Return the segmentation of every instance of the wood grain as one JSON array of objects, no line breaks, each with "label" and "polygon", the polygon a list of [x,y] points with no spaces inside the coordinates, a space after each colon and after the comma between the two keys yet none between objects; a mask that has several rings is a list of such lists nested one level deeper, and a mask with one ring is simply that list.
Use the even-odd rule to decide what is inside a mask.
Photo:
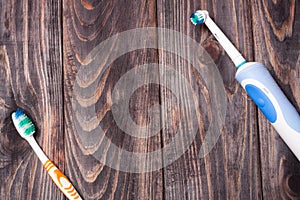
[{"label": "wood grain", "polygon": [[[250,18],[251,14],[248,9],[249,5],[247,1],[219,1],[217,5],[204,1],[166,1],[162,0],[158,2],[158,16],[159,20],[158,25],[167,28],[173,29],[190,36],[202,44],[210,54],[218,66],[224,82],[227,96],[227,114],[225,120],[225,125],[221,131],[221,135],[217,143],[212,150],[206,157],[199,159],[199,150],[201,146],[208,126],[211,122],[211,115],[214,115],[210,106],[216,106],[210,104],[212,98],[209,94],[204,92],[209,87],[195,77],[199,76],[188,63],[183,64],[179,58],[165,54],[160,54],[160,59],[165,64],[171,64],[177,70],[186,75],[192,85],[199,84],[200,91],[197,91],[199,95],[203,95],[199,102],[200,111],[199,132],[194,142],[186,153],[179,159],[164,169],[164,175],[165,199],[258,199],[262,198],[262,192],[260,180],[259,143],[256,123],[257,117],[256,109],[244,93],[239,85],[234,79],[235,69],[232,63],[222,49],[208,31],[205,26],[195,27],[188,21],[189,15],[198,9],[207,9],[210,15],[233,42],[244,54],[251,61],[253,56],[251,29],[252,30]],[[170,99],[166,98],[162,94],[162,99],[166,104],[170,103]],[[164,142],[168,141],[168,134],[163,134]],[[166,85],[174,84],[170,80],[166,80]],[[179,40],[178,42],[178,48],[182,48]]]},{"label": "wood grain", "polygon": [[[264,63],[287,96],[300,113],[300,35],[298,30],[300,26],[300,3],[296,0],[260,0],[188,1],[184,0],[98,1],[92,0],[34,1],[0,1],[0,183],[0,199],[66,199],[52,182],[28,144],[18,134],[13,126],[10,115],[18,107],[22,107],[37,126],[36,139],[50,159],[64,172],[84,199],[300,199],[300,171],[299,162],[235,80],[235,70],[227,55],[205,26],[195,27],[189,21],[189,15],[198,9],[207,9],[212,18],[249,61],[259,61]],[[160,27],[177,31],[193,39],[207,51],[217,66],[215,73],[220,73],[220,79],[223,83],[226,96],[226,116],[224,125],[221,129],[221,135],[210,153],[203,158],[199,157],[202,145],[210,125],[216,114],[212,102],[215,97],[210,94],[210,86],[193,65],[186,59],[163,49],[147,48],[147,41],[160,44],[169,38],[154,32],[149,39],[140,42],[145,48],[127,52],[116,59],[103,71],[103,67],[121,47],[115,38],[110,45],[93,55],[105,55],[99,63],[99,69],[103,72],[96,81],[96,89],[84,91],[89,95],[81,96],[85,88],[92,88],[93,78],[87,74],[81,78],[88,77],[84,84],[78,87],[79,75],[83,69],[98,58],[89,56],[92,51],[107,39],[126,30],[145,27]],[[151,171],[143,173],[132,173],[115,169],[121,166],[125,155],[123,151],[108,152],[115,146],[121,150],[132,152],[147,153],[166,147],[183,128],[191,128],[189,123],[180,123],[196,112],[197,132],[187,150],[183,149],[186,139],[175,140],[174,154],[180,152],[184,154],[163,169],[154,170],[156,161],[170,162],[170,154],[165,153],[150,161],[151,166],[137,160],[127,167],[137,166]],[[130,118],[137,126],[146,127],[146,138],[133,137],[118,125],[113,110],[121,109],[113,101],[113,91],[119,81],[129,72],[136,78],[139,74],[139,66],[151,63],[160,67],[143,74],[145,84],[130,94],[130,99],[128,104],[129,116],[122,116],[121,123],[130,124]],[[175,51],[190,57],[196,53],[182,40],[178,40],[169,45],[175,47]],[[95,127],[101,127],[107,140],[101,135],[90,140],[90,146],[80,139],[83,134],[92,133]],[[154,113],[163,128],[154,136],[151,127]],[[177,72],[181,76],[166,79],[167,68]],[[89,123],[85,119],[90,114],[96,114],[96,123]],[[114,168],[107,166],[103,160],[99,161],[99,156],[115,163]],[[95,113],[81,113],[90,105],[95,105]],[[119,100],[125,98],[129,85],[126,90],[118,92]],[[148,84],[147,80],[155,77],[161,84]],[[193,99],[188,95],[189,86]],[[76,103],[82,107],[73,107]],[[136,80],[132,79],[133,87]],[[191,106],[196,102],[196,107]]]},{"label": "wood grain", "polygon": [[[255,59],[264,63],[270,71],[276,81],[289,99],[299,112],[300,111],[299,96],[299,83],[300,79],[299,72],[299,64],[298,64],[300,49],[300,36],[297,30],[300,24],[300,3],[294,0],[288,1],[267,1],[253,0],[252,14],[254,39],[254,45]],[[300,167],[299,162],[285,144],[277,133],[266,120],[259,111],[259,119],[258,123],[260,136],[261,164],[263,192],[263,197],[267,199],[300,199],[299,179]]]},{"label": "wood grain", "polygon": [[[127,173],[105,166],[94,156],[97,149],[87,147],[76,135],[81,134],[89,134],[79,130],[84,128],[82,124],[77,130],[74,124],[81,120],[73,114],[77,111],[72,106],[72,100],[78,100],[78,94],[73,93],[74,82],[76,81],[76,72],[80,71],[83,67],[82,65],[93,62],[97,58],[87,59],[88,54],[102,42],[115,34],[131,29],[152,26],[156,26],[156,6],[155,1],[136,1],[132,2],[112,1],[86,2],[82,1],[64,0],[64,57],[66,58],[64,62],[65,92],[65,115],[66,119],[65,128],[67,134],[65,139],[66,147],[66,164],[71,180],[75,177],[80,177],[78,190],[84,199],[163,199],[162,174],[162,170],[146,173]],[[126,54],[118,58],[110,64],[103,74],[98,84],[99,93],[95,94],[92,99],[95,101],[95,112],[106,137],[109,138],[107,142],[103,141],[97,144],[97,148],[102,149],[98,146],[105,146],[104,151],[100,151],[101,157],[106,157],[111,155],[106,153],[112,145],[116,145],[119,149],[123,149],[134,152],[145,152],[159,149],[161,145],[160,134],[154,136],[149,140],[145,140],[132,137],[117,126],[112,113],[112,91],[120,78],[128,71],[143,64],[152,63],[157,63],[157,50],[153,49],[140,49]],[[159,91],[157,85],[146,84],[133,93],[128,106],[132,114],[123,119],[124,123],[130,117],[139,125],[144,125],[148,123],[148,110],[155,104],[159,103]],[[114,55],[114,49],[119,47],[114,43],[112,46],[102,50],[98,54],[105,55],[101,63],[105,64],[110,56]],[[117,159],[122,159],[122,153],[115,152],[114,157]],[[82,106],[86,106],[90,103],[87,97],[83,102]],[[92,83],[86,86],[89,87],[94,82],[87,80]],[[145,74],[145,79],[151,75]],[[99,69],[104,70],[100,64]],[[116,163],[116,168],[121,164]],[[138,163],[142,166],[145,163]]]},{"label": "wood grain", "polygon": [[48,156],[63,170],[64,169],[63,120],[62,65],[61,42],[61,7],[60,1],[1,1],[1,23],[0,28],[1,32],[0,36],[1,56],[1,126],[1,172],[1,199],[62,199],[63,195],[57,189],[48,176],[42,165],[33,152],[28,144],[18,134],[12,124],[10,116],[13,111],[18,107],[22,107],[34,122],[38,131],[35,135],[39,143]]}]

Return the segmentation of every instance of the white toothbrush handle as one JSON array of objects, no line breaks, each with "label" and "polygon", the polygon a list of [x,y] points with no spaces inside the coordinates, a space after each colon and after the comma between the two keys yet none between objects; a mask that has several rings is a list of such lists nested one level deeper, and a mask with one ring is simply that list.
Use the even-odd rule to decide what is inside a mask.
[{"label": "white toothbrush handle", "polygon": [[71,183],[68,179],[48,158],[37,143],[33,136],[29,136],[25,138],[31,146],[36,154],[40,160],[51,178],[56,185],[64,194],[69,200],[82,200],[82,199]]},{"label": "white toothbrush handle", "polygon": [[32,135],[30,136],[24,137],[25,140],[26,138],[26,140],[30,145],[34,151],[36,155],[37,155],[39,159],[43,164],[48,160],[49,160],[48,158],[38,144],[33,136]]},{"label": "white toothbrush handle", "polygon": [[236,78],[262,112],[271,123],[279,134],[295,155],[300,162],[300,116],[296,110],[283,93],[274,80],[268,71],[263,64],[254,62],[248,62],[238,69],[236,74]]},{"label": "white toothbrush handle", "polygon": [[230,58],[234,63],[237,68],[238,68],[246,62],[246,61],[239,51],[236,48],[220,29],[209,16],[207,11],[201,11],[207,14],[204,16],[206,17],[205,22],[205,24],[224,49]]}]

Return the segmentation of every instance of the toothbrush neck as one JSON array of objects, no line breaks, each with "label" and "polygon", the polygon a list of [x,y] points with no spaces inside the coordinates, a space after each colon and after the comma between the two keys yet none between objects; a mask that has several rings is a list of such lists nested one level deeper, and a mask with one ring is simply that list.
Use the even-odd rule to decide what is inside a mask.
[{"label": "toothbrush neck", "polygon": [[208,15],[205,21],[205,23],[208,28],[212,33],[214,36],[224,49],[230,58],[234,63],[236,67],[238,67],[242,64],[246,62],[245,58],[241,55],[241,54],[229,40],[225,35],[214,22]]},{"label": "toothbrush neck", "polygon": [[25,138],[27,141],[31,146],[34,151],[40,160],[43,164],[48,160],[48,158],[37,143],[33,136],[32,135]]}]

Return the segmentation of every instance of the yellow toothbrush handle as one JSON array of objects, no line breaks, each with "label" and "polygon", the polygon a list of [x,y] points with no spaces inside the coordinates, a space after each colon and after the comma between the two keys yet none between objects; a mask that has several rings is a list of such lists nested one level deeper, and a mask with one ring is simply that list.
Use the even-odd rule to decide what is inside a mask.
[{"label": "yellow toothbrush handle", "polygon": [[65,195],[69,200],[80,200],[82,199],[71,183],[65,175],[49,160],[47,160],[43,165],[52,179],[57,186]]}]

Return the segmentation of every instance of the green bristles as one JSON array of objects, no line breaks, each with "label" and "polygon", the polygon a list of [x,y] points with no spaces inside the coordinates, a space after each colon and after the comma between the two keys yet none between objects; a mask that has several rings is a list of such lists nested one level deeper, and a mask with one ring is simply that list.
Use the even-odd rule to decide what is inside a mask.
[{"label": "green bristles", "polygon": [[26,116],[26,117],[23,118],[19,123],[19,127],[23,127],[28,124],[31,123],[32,123],[30,119]]},{"label": "green bristles", "polygon": [[17,109],[17,111],[12,114],[12,116],[13,122],[17,130],[22,137],[24,137],[31,136],[35,131],[35,127],[30,118],[26,116],[26,115],[21,109]]},{"label": "green bristles", "polygon": [[24,114],[16,120],[18,121],[17,125],[19,129],[19,133],[21,131],[20,135],[21,134],[25,135],[23,136],[28,136],[32,135],[35,131],[35,127],[31,120]]},{"label": "green bristles", "polygon": [[191,22],[195,25],[199,25],[203,23],[204,23],[205,19],[204,20],[204,15],[200,12],[195,12],[197,13],[193,13],[190,17]]},{"label": "green bristles", "polygon": [[27,127],[24,132],[25,135],[28,136],[34,133],[35,131],[35,127],[31,122],[30,126]]}]

